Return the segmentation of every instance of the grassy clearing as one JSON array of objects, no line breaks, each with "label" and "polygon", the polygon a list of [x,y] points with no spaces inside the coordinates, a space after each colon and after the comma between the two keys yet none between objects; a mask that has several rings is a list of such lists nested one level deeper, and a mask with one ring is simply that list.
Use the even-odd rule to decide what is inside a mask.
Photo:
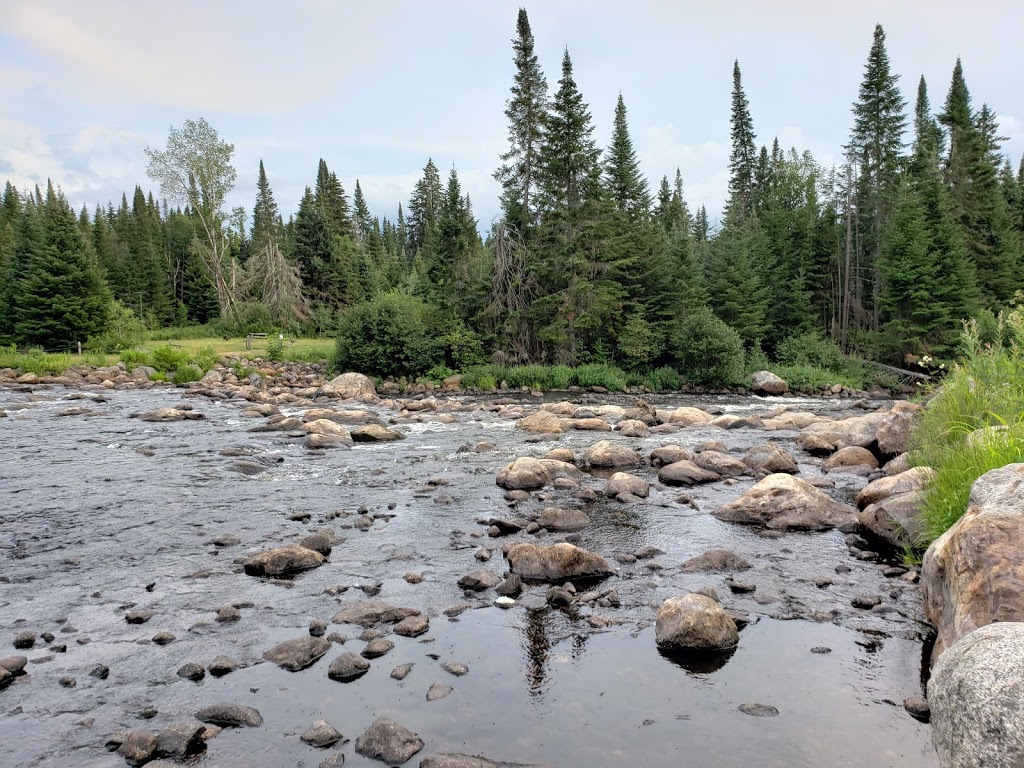
[{"label": "grassy clearing", "polygon": [[58,353],[47,353],[40,350],[30,350],[19,353],[14,346],[0,346],[0,368],[9,368],[19,370],[23,373],[34,373],[41,376],[45,375],[54,376],[63,374],[70,367],[83,364],[99,367],[115,364],[119,358],[115,355],[86,354],[82,356]]},{"label": "grassy clearing", "polygon": [[[242,355],[250,358],[261,357],[266,358],[278,339],[272,335],[265,339],[253,339],[251,351],[246,349],[245,337],[226,339],[207,336],[197,337],[177,337],[167,338],[165,333],[151,334],[151,340],[144,344],[143,348],[149,350],[165,345],[191,353],[195,353],[207,347],[212,348],[219,356],[228,355]],[[333,342],[329,340],[310,338],[289,339],[285,338],[281,347],[281,359],[308,362],[317,362],[331,357],[334,350]]]},{"label": "grassy clearing", "polygon": [[1024,346],[1024,308],[1000,316],[996,343],[982,346],[977,325],[969,322],[965,327],[964,338],[965,358],[954,366],[926,408],[914,432],[911,463],[916,466],[932,466],[938,474],[925,490],[923,514],[928,542],[941,535],[958,520],[966,508],[971,486],[978,477],[993,469],[1024,460]]}]

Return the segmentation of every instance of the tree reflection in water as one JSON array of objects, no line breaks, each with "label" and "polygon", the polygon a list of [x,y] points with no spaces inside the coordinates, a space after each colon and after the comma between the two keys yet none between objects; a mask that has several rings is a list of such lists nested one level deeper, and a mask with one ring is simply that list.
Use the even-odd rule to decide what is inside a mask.
[{"label": "tree reflection in water", "polygon": [[[529,691],[531,696],[543,696],[545,684],[550,675],[550,663],[552,659],[552,650],[558,643],[571,638],[572,642],[571,659],[578,660],[583,654],[590,633],[585,632],[571,632],[571,625],[581,618],[573,606],[559,611],[545,610],[527,610],[523,637],[527,664],[526,672]],[[555,623],[565,623],[565,629],[560,633]]]}]

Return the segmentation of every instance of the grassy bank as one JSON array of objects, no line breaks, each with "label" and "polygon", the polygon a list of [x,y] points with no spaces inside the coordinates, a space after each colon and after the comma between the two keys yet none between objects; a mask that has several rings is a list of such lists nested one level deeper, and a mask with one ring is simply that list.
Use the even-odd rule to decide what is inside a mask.
[{"label": "grassy bank", "polygon": [[1024,310],[1018,309],[1001,317],[996,342],[984,345],[980,342],[977,325],[969,324],[964,330],[964,359],[954,366],[928,404],[914,432],[911,463],[916,466],[930,466],[938,472],[935,481],[926,488],[923,514],[928,542],[940,536],[960,518],[966,509],[971,485],[980,476],[993,469],[1024,460],[1024,346]]}]

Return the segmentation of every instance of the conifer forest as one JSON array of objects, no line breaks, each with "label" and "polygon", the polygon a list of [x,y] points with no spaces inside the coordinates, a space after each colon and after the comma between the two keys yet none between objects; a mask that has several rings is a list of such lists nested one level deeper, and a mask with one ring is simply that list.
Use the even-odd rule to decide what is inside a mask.
[{"label": "conifer forest", "polygon": [[[501,216],[481,223],[454,167],[447,171],[426,157],[421,177],[389,217],[373,216],[358,182],[346,190],[329,161],[321,159],[296,211],[280,211],[261,161],[257,196],[249,209],[227,210],[225,201],[236,180],[232,143],[203,119],[189,119],[170,131],[165,146],[147,148],[148,179],[108,204],[74,211],[54,178],[44,189],[19,189],[7,182],[0,205],[0,343],[62,351],[81,342],[94,351],[119,352],[118,327],[140,321],[149,329],[205,325],[217,336],[259,331],[344,338],[348,364],[379,375],[421,375],[432,369],[458,371],[483,363],[568,365],[608,363],[633,372],[670,367],[685,377],[700,378],[694,347],[711,345],[702,358],[756,354],[772,359],[795,338],[831,343],[848,356],[901,366],[916,356],[952,359],[966,319],[976,319],[983,336],[1024,286],[1024,160],[1004,156],[993,105],[975,103],[969,90],[970,62],[952,61],[950,82],[928,84],[892,69],[882,25],[873,30],[859,91],[851,95],[850,131],[840,164],[825,166],[806,152],[760,134],[744,91],[740,60],[732,68],[728,202],[720,218],[687,202],[686,167],[667,168],[657,180],[643,177],[631,137],[626,94],[618,96],[610,145],[598,146],[588,100],[577,86],[569,50],[558,63],[539,61],[527,13],[520,9],[512,41],[515,71],[506,102],[508,147],[495,161],[494,177],[501,184]],[[390,332],[402,346],[370,349]]]}]

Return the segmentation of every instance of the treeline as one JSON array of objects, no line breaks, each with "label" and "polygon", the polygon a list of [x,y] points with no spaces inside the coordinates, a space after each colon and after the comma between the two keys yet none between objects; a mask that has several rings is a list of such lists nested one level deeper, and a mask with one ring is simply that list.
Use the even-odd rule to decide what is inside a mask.
[{"label": "treeline", "polygon": [[974,107],[958,60],[941,111],[933,111],[923,77],[909,112],[886,54],[884,31],[877,26],[853,112],[853,127],[842,165],[825,168],[809,154],[771,142],[759,146],[738,62],[733,69],[729,198],[721,220],[712,224],[704,207],[689,208],[680,168],[652,186],[640,171],[623,97],[618,97],[610,146],[598,147],[591,112],[577,86],[568,50],[551,88],[538,59],[527,14],[520,10],[513,44],[516,72],[506,108],[510,143],[494,176],[501,184],[501,215],[483,236],[454,167],[444,178],[432,159],[394,219],[372,217],[357,180],[351,198],[323,159],[294,216],[283,221],[261,161],[253,211],[223,209],[234,180],[233,149],[202,119],[171,130],[165,149],[147,149],[149,175],[159,186],[162,203],[137,187],[131,200],[75,215],[58,190],[22,194],[8,183],[0,208],[0,340],[50,349],[93,337],[97,345],[118,346],[117,325],[134,315],[151,327],[207,323],[227,334],[283,328],[295,333],[341,333],[349,346],[430,329],[417,353],[379,343],[380,373],[420,373],[438,363],[456,367],[488,360],[504,365],[612,363],[631,370],[684,369],[697,357],[776,352],[790,337],[828,338],[850,353],[898,364],[907,355],[951,356],[966,317],[990,328],[1024,285],[1024,160],[1016,170],[1001,153],[999,130],[990,106]]}]

